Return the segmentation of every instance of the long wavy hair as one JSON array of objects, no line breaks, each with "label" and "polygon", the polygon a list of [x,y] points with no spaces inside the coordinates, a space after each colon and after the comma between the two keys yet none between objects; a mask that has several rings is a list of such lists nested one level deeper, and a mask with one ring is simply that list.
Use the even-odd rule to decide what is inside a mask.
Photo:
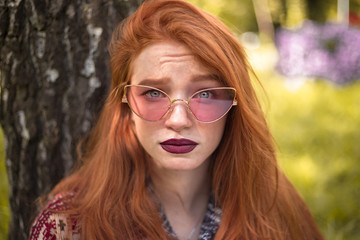
[{"label": "long wavy hair", "polygon": [[83,152],[79,158],[81,167],[55,187],[51,195],[65,191],[77,192],[67,213],[77,215],[81,224],[82,239],[169,239],[162,227],[162,221],[146,186],[151,166],[148,156],[140,144],[133,129],[130,110],[126,104],[122,104],[123,86],[129,83],[132,72],[133,61],[144,48],[153,43],[168,40],[176,41],[187,46],[202,64],[215,72],[224,85],[236,88],[238,105],[228,113],[226,125],[221,143],[213,154],[210,171],[216,204],[222,208],[222,220],[215,239],[275,239],[279,240],[298,239],[323,239],[306,205],[288,180],[278,168],[273,140],[250,79],[251,70],[242,47],[230,31],[215,17],[182,0],[150,0],[144,2],[135,13],[126,19],[115,29],[109,47],[112,78],[110,90],[98,121],[88,141],[82,146]]}]

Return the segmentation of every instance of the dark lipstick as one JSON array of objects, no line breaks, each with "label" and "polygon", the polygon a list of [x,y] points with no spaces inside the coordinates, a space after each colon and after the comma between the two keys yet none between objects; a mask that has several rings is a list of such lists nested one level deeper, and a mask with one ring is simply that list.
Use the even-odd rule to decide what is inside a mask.
[{"label": "dark lipstick", "polygon": [[183,138],[181,139],[170,139],[160,143],[161,147],[166,151],[170,153],[177,154],[183,154],[191,152],[198,144],[195,142],[188,139]]}]

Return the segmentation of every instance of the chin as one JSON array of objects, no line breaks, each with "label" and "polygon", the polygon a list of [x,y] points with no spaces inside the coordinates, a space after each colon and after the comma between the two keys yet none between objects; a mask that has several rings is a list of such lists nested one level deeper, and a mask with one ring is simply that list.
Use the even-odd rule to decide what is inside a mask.
[{"label": "chin", "polygon": [[180,171],[185,171],[194,170],[200,167],[206,161],[194,161],[193,159],[183,158],[179,158],[171,159],[167,158],[164,162],[158,162],[157,165],[160,168],[165,170]]},{"label": "chin", "polygon": [[186,166],[173,166],[169,167],[166,167],[167,170],[176,171],[190,171],[196,169],[196,167]]}]

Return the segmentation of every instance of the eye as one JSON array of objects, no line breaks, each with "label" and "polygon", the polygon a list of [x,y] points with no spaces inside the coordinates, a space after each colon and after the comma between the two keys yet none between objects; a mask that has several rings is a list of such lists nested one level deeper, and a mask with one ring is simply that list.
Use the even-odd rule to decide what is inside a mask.
[{"label": "eye", "polygon": [[213,91],[205,90],[207,91],[202,91],[198,93],[193,97],[195,98],[212,98],[214,94],[213,95]]},{"label": "eye", "polygon": [[210,92],[206,91],[202,91],[204,92],[200,92],[199,95],[200,98],[209,98],[210,96]]},{"label": "eye", "polygon": [[164,95],[163,93],[157,90],[152,89],[152,90],[147,91],[143,94],[146,95],[147,97],[156,98],[163,97]]}]

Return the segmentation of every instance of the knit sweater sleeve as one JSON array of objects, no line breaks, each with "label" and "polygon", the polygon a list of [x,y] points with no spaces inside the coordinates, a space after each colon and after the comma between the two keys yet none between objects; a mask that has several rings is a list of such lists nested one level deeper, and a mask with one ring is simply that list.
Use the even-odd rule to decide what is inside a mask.
[{"label": "knit sweater sleeve", "polygon": [[60,240],[71,239],[75,240],[80,239],[80,229],[76,219],[66,214],[59,213],[55,211],[60,211],[67,210],[65,200],[73,197],[73,193],[60,193],[53,198],[49,203],[47,207],[38,215],[33,224],[30,233],[29,240]]}]

